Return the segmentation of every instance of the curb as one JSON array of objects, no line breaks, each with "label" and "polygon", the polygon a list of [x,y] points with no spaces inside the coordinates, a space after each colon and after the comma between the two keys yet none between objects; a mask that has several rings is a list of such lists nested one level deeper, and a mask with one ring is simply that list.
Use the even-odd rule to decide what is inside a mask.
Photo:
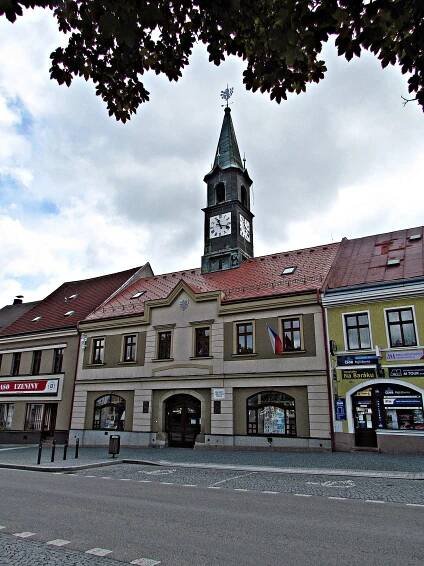
[{"label": "curb", "polygon": [[14,464],[6,464],[0,463],[0,469],[13,469],[30,471],[53,472],[70,472],[99,467],[102,467],[125,463],[125,460],[115,460],[113,461],[105,461],[85,464],[65,466],[54,466],[36,465]]}]

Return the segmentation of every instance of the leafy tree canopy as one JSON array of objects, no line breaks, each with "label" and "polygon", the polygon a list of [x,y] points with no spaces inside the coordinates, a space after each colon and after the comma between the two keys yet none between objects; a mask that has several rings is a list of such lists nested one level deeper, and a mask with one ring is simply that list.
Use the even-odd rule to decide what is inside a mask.
[{"label": "leafy tree canopy", "polygon": [[105,101],[110,115],[123,122],[129,119],[141,103],[150,99],[141,79],[147,71],[165,74],[171,82],[180,79],[196,41],[207,45],[210,61],[218,65],[229,55],[239,56],[248,63],[242,77],[247,89],[270,93],[270,97],[278,102],[287,98],[287,93],[306,91],[306,84],[323,80],[326,67],[320,56],[323,43],[333,35],[339,54],[350,60],[366,49],[374,53],[384,67],[398,63],[403,73],[408,74],[408,87],[411,98],[424,107],[424,0],[120,0],[0,0],[0,13],[13,23],[25,8],[43,7],[52,9],[60,30],[68,35],[68,46],[57,48],[51,55],[51,77],[69,86],[76,75],[93,80],[98,95]]}]

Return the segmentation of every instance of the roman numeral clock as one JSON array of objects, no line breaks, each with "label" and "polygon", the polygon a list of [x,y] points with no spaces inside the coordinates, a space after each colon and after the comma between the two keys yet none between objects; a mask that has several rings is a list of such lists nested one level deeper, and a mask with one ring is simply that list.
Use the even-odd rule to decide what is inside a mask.
[{"label": "roman numeral clock", "polygon": [[250,209],[250,191],[252,183],[246,168],[245,160],[241,159],[228,102],[233,90],[228,88],[220,94],[226,102],[223,122],[213,165],[211,171],[205,176],[204,180],[207,186],[207,206],[202,210],[205,214],[204,239],[204,254],[202,258],[202,272],[205,273],[229,269],[238,267],[246,258],[253,257],[253,215]]}]

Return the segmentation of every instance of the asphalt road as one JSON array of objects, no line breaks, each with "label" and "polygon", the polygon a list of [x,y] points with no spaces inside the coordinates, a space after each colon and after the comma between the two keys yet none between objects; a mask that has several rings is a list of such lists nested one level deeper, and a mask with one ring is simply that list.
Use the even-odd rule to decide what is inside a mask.
[{"label": "asphalt road", "polygon": [[[132,472],[137,478],[125,477],[125,469],[113,477],[109,467],[83,474],[52,474],[2,469],[0,473],[0,526],[4,526],[0,536],[0,564],[34,566],[39,564],[88,565],[92,557],[93,565],[114,565],[119,561],[150,566],[157,563],[168,566],[235,565],[277,565],[316,566],[349,565],[408,566],[424,564],[424,506],[415,504],[368,501],[358,498],[340,498],[336,495],[318,496],[302,493],[233,486],[235,481],[255,482],[253,474],[233,480],[226,472],[218,477],[213,471],[200,471],[204,480],[192,477],[193,483],[180,483],[169,478],[176,473],[153,476],[145,473],[154,470],[136,466]],[[85,551],[95,549],[111,551],[102,558],[87,555]],[[45,543],[57,540],[65,541],[66,545],[51,550]],[[9,536],[23,533],[32,533],[26,538]],[[421,489],[421,482],[412,482]],[[19,547],[14,556],[14,546]]]}]

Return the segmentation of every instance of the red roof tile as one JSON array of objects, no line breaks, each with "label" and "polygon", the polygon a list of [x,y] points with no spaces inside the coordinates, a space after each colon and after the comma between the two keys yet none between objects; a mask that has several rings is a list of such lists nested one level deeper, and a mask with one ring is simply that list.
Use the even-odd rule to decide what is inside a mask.
[{"label": "red roof tile", "polygon": [[[142,278],[106,302],[87,317],[87,321],[122,316],[138,315],[144,313],[144,305],[146,301],[166,298],[180,281],[184,281],[195,293],[214,291],[223,291],[223,303],[314,291],[321,288],[339,248],[338,242],[327,245],[281,253],[249,259],[236,268],[213,273],[201,274],[200,269],[195,269]],[[290,275],[282,275],[283,268],[296,266],[295,272]],[[131,298],[140,291],[144,293],[138,298]]]},{"label": "red roof tile", "polygon": [[[350,240],[344,239],[341,243],[339,253],[327,279],[326,288],[330,289],[375,283],[390,282],[410,278],[424,276],[424,254],[423,227],[417,227],[387,233],[374,235]],[[388,259],[399,259],[399,265],[387,265]],[[409,239],[415,235],[419,235],[419,239]]]},{"label": "red roof tile", "polygon": [[[68,282],[63,284],[46,298],[38,303],[14,322],[1,330],[0,336],[9,336],[62,329],[75,328],[78,322],[84,318],[107,299],[136,273],[140,268],[134,268],[125,271],[84,280]],[[65,317],[65,312],[74,311],[72,315]]]}]

